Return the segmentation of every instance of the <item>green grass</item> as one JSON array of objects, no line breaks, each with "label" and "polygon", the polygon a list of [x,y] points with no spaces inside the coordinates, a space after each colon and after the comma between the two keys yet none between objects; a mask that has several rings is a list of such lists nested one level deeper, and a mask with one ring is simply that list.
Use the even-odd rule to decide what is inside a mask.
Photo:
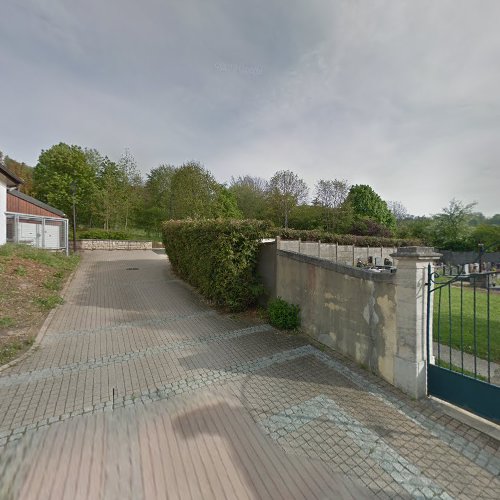
[{"label": "green grass", "polygon": [[[0,246],[0,256],[5,258],[14,257],[23,258],[46,265],[52,268],[57,269],[63,272],[68,271],[75,269],[79,261],[79,256],[75,255],[66,256],[64,253],[56,252],[51,252],[26,245],[16,244],[6,244]],[[19,273],[19,269],[24,266],[19,266],[16,273],[22,276],[22,269]]]},{"label": "green grass", "polygon": [[[436,358],[436,364],[441,367],[448,369],[455,372],[462,373],[462,371],[461,367],[449,363],[443,360],[437,360]],[[473,372],[464,369],[463,373],[468,376],[472,378],[476,378],[483,381],[487,381],[487,377],[478,374],[475,376]]]},{"label": "green grass", "polygon": [[27,272],[25,267],[21,265],[15,269],[15,273],[19,276],[26,276],[26,272]]},{"label": "green grass", "polygon": [[4,345],[0,345],[0,366],[9,362],[20,355],[20,354],[28,349],[34,342],[34,338],[30,338],[20,341],[10,342]]},{"label": "green grass", "polygon": [[42,310],[49,310],[57,306],[58,305],[63,303],[63,298],[58,295],[53,295],[43,298],[36,298],[35,301],[39,306]]},{"label": "green grass", "polygon": [[12,318],[8,317],[2,317],[4,318],[0,318],[0,328],[7,328],[12,326],[16,323],[15,322]]},{"label": "green grass", "polygon": [[[487,310],[487,295],[486,290],[476,289],[476,338],[474,342],[474,293],[473,288],[463,287],[463,304],[461,308],[461,291],[460,286],[443,287],[443,288],[434,292],[434,302],[433,335],[434,341],[438,341],[438,322],[439,324],[439,340],[441,344],[450,345],[459,350],[461,349],[461,333],[463,329],[463,351],[474,355],[476,345],[478,357],[487,359],[488,345]],[[490,359],[494,362],[500,362],[500,293],[490,292]],[[451,317],[449,313],[449,301],[451,297]],[[450,316],[451,318],[451,343],[450,340]]]}]

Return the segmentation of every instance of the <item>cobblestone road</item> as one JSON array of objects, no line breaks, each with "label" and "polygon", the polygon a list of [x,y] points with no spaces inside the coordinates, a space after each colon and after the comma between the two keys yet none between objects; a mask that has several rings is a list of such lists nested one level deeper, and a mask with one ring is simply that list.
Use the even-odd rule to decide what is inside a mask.
[{"label": "cobblestone road", "polygon": [[65,303],[55,311],[39,348],[26,359],[0,373],[0,498],[13,498],[350,498],[500,498],[500,443],[447,416],[429,401],[414,402],[387,384],[334,353],[317,350],[305,338],[279,333],[267,325],[214,312],[170,272],[167,258],[148,251],[126,252],[87,252],[66,294]]}]

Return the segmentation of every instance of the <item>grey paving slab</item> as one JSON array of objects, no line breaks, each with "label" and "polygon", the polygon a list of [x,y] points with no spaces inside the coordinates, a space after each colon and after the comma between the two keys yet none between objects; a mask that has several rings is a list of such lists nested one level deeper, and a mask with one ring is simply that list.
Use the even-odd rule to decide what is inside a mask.
[{"label": "grey paving slab", "polygon": [[167,258],[149,251],[96,251],[86,253],[62,305],[57,309],[40,346],[32,355],[0,374],[0,498],[357,498],[373,496],[380,498],[497,498],[500,490],[500,443],[444,414],[427,401],[412,401],[394,388],[339,355],[318,350],[302,337],[284,334],[249,318],[218,314],[171,272]]}]

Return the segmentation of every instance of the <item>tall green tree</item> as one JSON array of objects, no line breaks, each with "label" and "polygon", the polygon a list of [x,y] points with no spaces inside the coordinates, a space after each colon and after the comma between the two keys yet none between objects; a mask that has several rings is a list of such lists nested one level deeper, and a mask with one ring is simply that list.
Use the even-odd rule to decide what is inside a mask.
[{"label": "tall green tree", "polygon": [[143,192],[143,181],[136,160],[127,148],[117,164],[120,171],[126,177],[127,181],[124,186],[125,198],[123,203],[124,217],[124,228],[127,229],[137,214],[141,207]]},{"label": "tall green tree", "polygon": [[452,199],[447,207],[444,207],[442,212],[433,216],[430,228],[430,238],[433,245],[441,249],[460,250],[468,248],[470,244],[468,240],[472,231],[469,225],[469,220],[472,214],[472,210],[476,203],[465,204],[458,200]]},{"label": "tall green tree", "polygon": [[294,172],[287,170],[283,170],[275,173],[269,182],[268,189],[268,198],[270,206],[274,213],[276,221],[288,228],[289,219],[292,210],[298,205],[306,202],[309,190],[304,180],[300,178]]},{"label": "tall green tree", "polygon": [[323,208],[323,226],[326,231],[332,231],[335,229],[336,221],[342,214],[339,209],[345,201],[349,192],[349,183],[345,180],[334,179],[332,180],[325,180],[321,179],[316,183],[315,190],[315,196],[313,204]]},{"label": "tall green tree", "polygon": [[265,219],[268,213],[267,198],[266,199],[267,184],[266,180],[258,177],[254,177],[246,175],[231,179],[229,190],[236,198],[237,204],[245,219]]},{"label": "tall green tree", "polygon": [[350,190],[345,202],[350,204],[354,213],[356,223],[363,218],[371,219],[391,230],[395,229],[396,224],[396,220],[393,214],[389,209],[386,202],[368,185],[353,185]]},{"label": "tall green tree", "polygon": [[143,207],[139,214],[139,221],[141,226],[145,228],[148,233],[158,235],[160,234],[162,222],[173,218],[172,195],[172,181],[176,168],[174,165],[162,164],[148,172],[144,188]]},{"label": "tall green tree", "polygon": [[93,197],[97,186],[97,173],[94,166],[89,164],[84,151],[79,146],[60,143],[42,151],[33,172],[33,189],[37,198],[63,211],[72,219],[72,211],[73,199],[75,202],[78,221],[87,221],[91,218]]},{"label": "tall green tree", "polygon": [[176,219],[193,218],[202,218],[233,217],[240,214],[236,204],[236,199],[221,185],[216,182],[212,174],[197,162],[188,162],[177,169],[172,177],[171,184],[171,195],[172,217]]}]

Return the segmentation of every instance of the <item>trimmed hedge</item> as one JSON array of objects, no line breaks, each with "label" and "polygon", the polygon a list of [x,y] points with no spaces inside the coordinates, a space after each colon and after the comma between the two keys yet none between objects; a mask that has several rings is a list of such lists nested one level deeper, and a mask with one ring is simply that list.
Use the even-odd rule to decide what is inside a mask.
[{"label": "trimmed hedge", "polygon": [[168,221],[163,224],[163,242],[173,269],[180,277],[198,289],[203,296],[219,306],[226,307],[233,311],[240,311],[254,304],[264,289],[257,278],[256,269],[259,241],[268,234],[271,225],[267,222],[254,220],[242,220],[212,219],[210,220],[192,220]]},{"label": "trimmed hedge", "polygon": [[94,229],[81,230],[77,232],[78,239],[104,240],[128,240],[129,238],[127,233],[122,231],[107,230],[96,228],[92,228]]},{"label": "trimmed hedge", "polygon": [[418,246],[423,243],[417,239],[406,239],[390,238],[371,236],[361,236],[346,234],[340,235],[319,230],[300,230],[276,228],[268,233],[269,237],[279,236],[284,240],[320,241],[323,243],[336,243],[340,245],[354,245],[360,247],[395,247]]}]

